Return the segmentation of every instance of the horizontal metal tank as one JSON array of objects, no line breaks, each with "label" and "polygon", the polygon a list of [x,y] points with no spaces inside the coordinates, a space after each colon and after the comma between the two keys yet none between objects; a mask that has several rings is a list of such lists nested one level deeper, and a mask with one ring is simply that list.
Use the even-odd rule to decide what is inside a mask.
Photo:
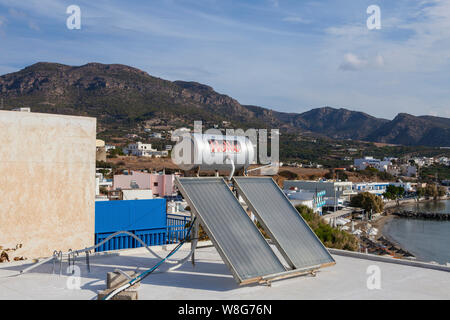
[{"label": "horizontal metal tank", "polygon": [[[255,147],[248,137],[242,136],[230,136],[207,134],[194,133],[189,135],[183,136],[183,140],[174,148],[176,160],[176,164],[183,170],[187,170],[198,169],[207,171],[218,170],[228,170],[232,169],[232,160],[236,170],[246,168],[251,164],[255,163],[256,157]],[[182,155],[179,154],[182,148]]]}]

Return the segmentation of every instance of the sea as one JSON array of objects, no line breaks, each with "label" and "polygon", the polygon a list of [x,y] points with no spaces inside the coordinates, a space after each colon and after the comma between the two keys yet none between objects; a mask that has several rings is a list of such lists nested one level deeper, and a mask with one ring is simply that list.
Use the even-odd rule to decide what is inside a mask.
[{"label": "sea", "polygon": [[[432,262],[437,262],[441,264],[450,263],[450,221],[437,221],[416,219],[412,219],[396,217],[385,224],[382,231],[383,235],[400,246],[413,254],[419,261]],[[410,210],[420,212],[432,212],[446,214],[450,214],[450,200],[433,201],[401,206],[405,210]]]}]

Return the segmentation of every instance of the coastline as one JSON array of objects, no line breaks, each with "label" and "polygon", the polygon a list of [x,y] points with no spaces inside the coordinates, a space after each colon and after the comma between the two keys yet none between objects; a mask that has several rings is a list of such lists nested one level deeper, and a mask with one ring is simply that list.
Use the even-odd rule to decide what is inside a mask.
[{"label": "coastline", "polygon": [[371,223],[374,227],[378,229],[378,233],[377,236],[385,236],[383,233],[384,225],[396,217],[395,216],[389,213],[385,214],[387,215],[383,215],[377,218],[376,220],[372,221],[371,222]]},{"label": "coastline", "polygon": [[385,224],[389,222],[394,219],[399,219],[394,215],[388,213],[380,216],[374,220],[369,223],[374,227],[378,229],[378,232],[375,238],[376,239],[371,241],[382,249],[385,253],[397,258],[416,259],[416,255],[409,251],[393,239],[388,235],[383,232]]},{"label": "coastline", "polygon": [[[386,239],[394,245],[406,252],[408,251],[393,239],[388,234],[384,232],[384,228],[387,223],[394,219],[403,219],[392,214],[395,209],[398,209],[411,204],[412,203],[423,203],[437,201],[441,201],[450,200],[450,197],[443,197],[437,200],[433,199],[418,199],[420,200],[413,199],[396,203],[394,205],[386,206],[384,211],[382,215],[376,220],[371,223],[378,229],[377,239],[383,238]],[[416,258],[416,254],[410,253],[414,255],[414,258]]]}]

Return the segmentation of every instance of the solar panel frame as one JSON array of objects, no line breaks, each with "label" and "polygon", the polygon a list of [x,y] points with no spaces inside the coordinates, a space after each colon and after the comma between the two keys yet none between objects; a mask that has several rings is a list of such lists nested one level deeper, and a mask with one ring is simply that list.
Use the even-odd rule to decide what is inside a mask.
[{"label": "solar panel frame", "polygon": [[[304,220],[281,189],[278,186],[272,178],[264,177],[233,177],[234,185],[238,193],[244,200],[250,208],[257,219],[261,224],[263,228],[269,235],[275,245],[291,268],[300,269],[314,266],[318,268],[334,265],[335,261],[326,248],[314,232]],[[293,252],[292,244],[283,237],[285,233],[279,229],[281,220],[272,220],[254,205],[255,200],[250,198],[248,190],[244,190],[246,187],[238,181],[246,181],[252,180],[261,183],[270,183],[277,191],[284,202],[295,215],[301,223],[306,231],[311,235],[315,242],[304,243],[304,245],[314,244],[317,249],[321,249],[324,254],[322,260],[308,263],[302,260],[298,252]],[[262,207],[267,209],[271,205],[268,195],[261,199]],[[311,252],[307,252],[303,249],[303,253],[311,254]],[[291,220],[293,226],[296,220]],[[263,201],[268,201],[265,206]],[[293,219],[292,216],[287,219]],[[273,198],[271,202],[273,203]]]},{"label": "solar panel frame", "polygon": [[[234,278],[238,284],[242,285],[261,281],[265,278],[270,277],[275,274],[282,274],[286,272],[286,268],[278,258],[275,253],[245,211],[236,197],[222,178],[212,178],[208,177],[196,178],[182,178],[176,177],[175,182],[180,191],[190,207],[195,216],[199,219],[202,226],[225,263],[231,271]],[[201,212],[201,209],[196,206],[196,200],[192,199],[192,192],[189,192],[186,184],[189,181],[205,181],[216,181],[222,184],[226,187],[227,196],[230,201],[235,201],[234,205],[240,212],[236,214],[242,215],[245,220],[241,220],[253,229],[247,229],[254,234],[253,240],[258,240],[252,245],[255,246],[257,241],[261,244],[260,248],[266,251],[258,253],[270,255],[271,261],[278,267],[269,272],[263,272],[251,277],[247,277],[238,270],[243,270],[236,264],[240,263],[230,253],[230,249],[223,246],[229,245],[222,239],[218,241],[216,238],[217,234],[203,216],[206,212]],[[247,258],[256,253],[252,251],[242,254]],[[245,251],[241,245],[237,250]],[[262,263],[265,261],[257,261],[256,262]]]}]

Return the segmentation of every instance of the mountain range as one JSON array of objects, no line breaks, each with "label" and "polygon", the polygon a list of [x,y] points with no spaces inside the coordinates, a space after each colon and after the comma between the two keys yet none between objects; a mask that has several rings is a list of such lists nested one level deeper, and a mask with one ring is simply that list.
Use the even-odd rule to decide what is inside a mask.
[{"label": "mountain range", "polygon": [[11,109],[17,107],[30,107],[35,112],[46,112],[97,117],[100,131],[112,128],[129,128],[143,121],[155,118],[185,122],[192,124],[194,120],[202,120],[208,122],[230,121],[235,127],[278,128],[283,132],[304,133],[336,139],[348,139],[414,146],[418,145],[450,147],[450,118],[427,116],[415,116],[401,112],[392,120],[377,118],[362,112],[326,107],[316,108],[303,113],[285,113],[257,106],[243,105],[236,100],[226,95],[218,93],[210,86],[195,82],[179,81],[170,81],[155,77],[141,70],[126,65],[91,63],[81,66],[70,66],[61,64],[40,62],[13,73],[0,76],[0,93],[5,109]]}]

